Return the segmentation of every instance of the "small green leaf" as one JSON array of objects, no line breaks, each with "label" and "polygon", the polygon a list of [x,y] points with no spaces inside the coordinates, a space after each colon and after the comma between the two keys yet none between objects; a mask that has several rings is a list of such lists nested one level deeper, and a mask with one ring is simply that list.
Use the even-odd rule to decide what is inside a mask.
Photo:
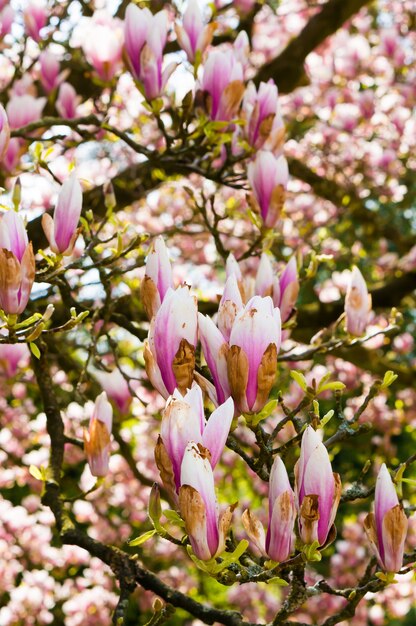
[{"label": "small green leaf", "polygon": [[31,342],[29,345],[30,350],[35,357],[35,358],[40,359],[41,354],[39,349],[37,345],[36,344]]},{"label": "small green leaf", "polygon": [[324,427],[330,420],[333,416],[334,414],[334,410],[331,409],[323,416],[320,422],[321,427]]},{"label": "small green leaf", "polygon": [[184,522],[177,512],[173,510],[168,509],[164,511],[163,512],[164,517],[165,516],[168,521],[181,527],[185,526]]},{"label": "small green leaf", "polygon": [[145,542],[151,538],[156,534],[156,530],[154,529],[143,534],[137,538],[129,542],[129,546],[133,546],[132,547],[141,545]]},{"label": "small green leaf", "polygon": [[345,384],[339,381],[335,381],[326,384],[322,387],[319,388],[319,393],[320,393],[327,390],[336,391],[340,391],[346,388]]},{"label": "small green leaf", "polygon": [[266,581],[264,581],[268,584],[272,584],[283,587],[288,586],[289,583],[283,579],[278,577],[273,577]]},{"label": "small green leaf", "polygon": [[399,376],[392,371],[390,370],[385,373],[380,389],[387,389],[398,377]]},{"label": "small green leaf", "polygon": [[34,465],[30,465],[29,470],[29,472],[35,479],[43,481],[44,479],[43,471]]},{"label": "small green leaf", "polygon": [[306,392],[308,387],[307,382],[304,376],[301,372],[295,370],[291,370],[293,371],[290,371],[290,375],[301,388],[302,390]]}]

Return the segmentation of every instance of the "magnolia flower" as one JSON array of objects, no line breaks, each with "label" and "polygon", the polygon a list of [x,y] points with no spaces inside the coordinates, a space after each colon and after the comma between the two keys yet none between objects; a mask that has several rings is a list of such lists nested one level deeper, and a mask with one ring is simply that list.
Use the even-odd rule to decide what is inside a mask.
[{"label": "magnolia flower", "polygon": [[218,327],[227,343],[237,314],[243,307],[243,303],[239,286],[235,274],[231,274],[227,279],[219,305],[217,319]]},{"label": "magnolia flower", "polygon": [[257,93],[254,83],[250,82],[245,92],[242,106],[243,114],[246,120],[245,132],[249,143],[252,147],[258,149],[263,147],[267,141],[267,146],[271,151],[279,148],[283,141],[284,131],[284,127],[280,112],[278,101],[278,93],[277,88],[272,80],[267,83],[261,82]]},{"label": "magnolia flower", "polygon": [[158,311],[168,289],[173,287],[172,270],[167,250],[162,236],[158,236],[154,241],[153,245],[147,257],[144,278],[141,283],[141,298],[148,318],[151,319]]},{"label": "magnolia flower", "polygon": [[365,281],[359,269],[354,265],[351,275],[351,279],[347,291],[345,301],[346,327],[347,332],[355,336],[362,336],[365,332],[368,321],[372,303],[371,296],[368,292]]},{"label": "magnolia flower", "polygon": [[177,388],[183,393],[192,386],[195,364],[195,349],[197,342],[197,302],[195,297],[191,295],[188,286],[182,286],[175,290],[169,288],[157,313],[151,321],[148,340],[145,344],[144,355],[147,375],[154,386],[166,400]]},{"label": "magnolia flower", "polygon": [[242,98],[244,93],[243,72],[241,64],[237,62],[231,50],[226,52],[216,50],[210,54],[204,66],[203,77],[201,86],[207,97],[207,107],[212,120],[230,121],[236,115]]},{"label": "magnolia flower", "polygon": [[364,526],[371,548],[383,570],[387,572],[397,572],[402,568],[404,547],[407,531],[408,521],[402,507],[399,503],[398,497],[390,475],[384,463],[380,469],[376,483],[374,513],[368,514],[364,521]]},{"label": "magnolia flower", "polygon": [[163,58],[163,50],[166,43],[168,27],[168,20],[166,11],[160,11],[154,15],[146,8],[142,9],[130,3],[126,9],[125,20],[125,48],[132,72],[135,78],[142,82],[145,96],[149,100],[159,97],[163,92],[169,78],[176,67],[177,63],[171,63],[162,72]]},{"label": "magnolia flower", "polygon": [[271,295],[275,306],[279,307],[283,324],[289,318],[295,305],[299,291],[299,283],[297,269],[296,258],[292,257],[287,264],[280,277],[276,277],[268,254],[263,253],[258,268],[255,284],[255,294],[263,296]]},{"label": "magnolia flower", "polygon": [[207,364],[213,379],[216,393],[214,401],[217,406],[225,401],[231,394],[227,371],[227,358],[229,346],[223,335],[209,316],[204,316],[199,312],[198,317],[199,332],[202,348]]},{"label": "magnolia flower", "polygon": [[211,42],[216,27],[216,23],[205,24],[202,15],[198,0],[189,0],[187,7],[183,16],[183,20],[182,25],[175,25],[175,30],[179,45],[186,52],[188,59],[192,64],[195,60],[195,56],[199,52],[201,56]]},{"label": "magnolia flower", "polygon": [[40,119],[44,107],[46,103],[46,98],[36,98],[28,94],[19,96],[15,95],[8,101],[6,108],[9,124],[11,129],[18,129]]},{"label": "magnolia flower", "polygon": [[8,211],[2,218],[0,224],[0,307],[8,315],[20,315],[26,307],[35,277],[35,262],[32,245],[28,240],[27,233],[22,219],[15,211]]},{"label": "magnolia flower", "polygon": [[47,93],[49,93],[58,86],[60,78],[60,64],[56,56],[47,50],[44,50],[39,57],[40,69],[40,79],[43,87]]},{"label": "magnolia flower", "polygon": [[10,33],[13,22],[15,17],[15,13],[13,9],[9,4],[1,10],[0,15],[0,39],[4,38],[6,35]]},{"label": "magnolia flower", "polygon": [[121,64],[124,39],[121,21],[113,17],[104,11],[97,11],[89,21],[89,25],[83,34],[82,47],[86,57],[87,61],[91,64],[98,75],[104,81],[108,81],[112,79],[118,70]]},{"label": "magnolia flower", "polygon": [[173,476],[173,480],[168,481],[167,488],[171,488],[174,482],[174,492],[180,488],[181,466],[186,447],[190,441],[200,444],[209,451],[209,459],[213,470],[216,465],[224,448],[234,414],[234,405],[231,398],[214,410],[207,423],[205,418],[202,391],[198,385],[194,385],[184,396],[176,389],[173,394],[168,400],[163,414],[161,428],[161,436],[157,444],[155,452],[156,461],[162,477],[167,476]]},{"label": "magnolia flower", "polygon": [[247,172],[249,182],[253,190],[255,207],[259,212],[264,223],[267,228],[273,228],[279,220],[284,201],[286,187],[288,182],[288,165],[286,159],[282,156],[276,158],[271,152],[265,151],[259,151],[256,156],[255,160],[248,165]]},{"label": "magnolia flower", "polygon": [[254,295],[243,309],[238,312],[231,331],[229,342],[230,348],[227,355],[227,363],[228,379],[232,395],[237,407],[241,412],[250,413],[255,413],[260,411],[266,403],[275,380],[277,369],[277,356],[281,341],[281,319],[279,309],[274,307],[271,297],[262,298]]},{"label": "magnolia flower", "polygon": [[277,456],[274,461],[270,474],[269,493],[269,520],[267,533],[265,537],[263,525],[248,509],[243,513],[242,522],[249,537],[260,551],[263,556],[267,556],[274,561],[279,562],[287,560],[294,548],[295,539],[293,531],[296,514],[295,499],[283,461]]},{"label": "magnolia flower", "polygon": [[3,106],[0,103],[0,160],[3,160],[7,152],[10,140],[10,131],[7,114]]},{"label": "magnolia flower", "polygon": [[27,344],[18,344],[0,344],[0,370],[4,372],[6,378],[13,378],[17,373],[21,365],[29,359],[29,352]]},{"label": "magnolia flower", "polygon": [[302,541],[306,544],[311,544],[316,541],[322,546],[327,542],[330,531],[333,525],[341,494],[341,483],[339,475],[332,472],[328,452],[313,428],[308,425],[302,437],[300,458],[295,466],[295,486],[296,502],[299,518],[299,530]]},{"label": "magnolia flower", "polygon": [[78,96],[73,86],[67,82],[63,82],[59,87],[58,96],[56,100],[55,105],[56,109],[60,116],[66,119],[73,119],[77,117],[77,108],[82,99]]},{"label": "magnolia flower", "polygon": [[228,507],[223,514],[219,515],[218,505],[215,494],[214,479],[208,451],[202,446],[190,441],[185,450],[181,468],[181,485],[179,491],[179,507],[181,515],[185,523],[185,528],[195,554],[200,560],[208,560],[222,553],[225,547],[225,540],[231,521],[233,507]]},{"label": "magnolia flower", "polygon": [[25,28],[27,33],[34,41],[39,42],[41,38],[40,34],[40,30],[46,25],[48,16],[46,6],[38,1],[29,4],[25,7],[23,16]]},{"label": "magnolia flower", "polygon": [[112,408],[110,403],[108,402],[106,393],[103,392],[97,397],[88,430],[84,428],[84,447],[90,469],[92,475],[99,477],[104,476],[108,473],[109,460],[110,454],[110,437],[112,429]]},{"label": "magnolia flower", "polygon": [[53,218],[46,212],[42,217],[42,226],[51,248],[56,254],[69,255],[72,253],[76,240],[79,234],[77,228],[82,208],[82,189],[74,171],[63,185],[59,194],[58,199]]},{"label": "magnolia flower", "polygon": [[116,368],[110,372],[108,372],[101,370],[93,370],[92,373],[94,377],[99,383],[113,403],[122,414],[128,414],[132,398],[128,383],[118,368]]}]

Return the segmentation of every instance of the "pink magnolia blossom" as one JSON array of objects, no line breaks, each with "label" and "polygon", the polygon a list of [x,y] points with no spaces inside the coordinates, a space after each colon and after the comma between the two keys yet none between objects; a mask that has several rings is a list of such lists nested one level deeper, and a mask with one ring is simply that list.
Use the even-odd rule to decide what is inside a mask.
[{"label": "pink magnolia blossom", "polygon": [[19,163],[19,159],[21,151],[21,143],[19,138],[15,137],[10,139],[3,158],[3,165],[7,170],[9,172],[13,172]]},{"label": "pink magnolia blossom", "polygon": [[227,371],[227,357],[229,348],[228,342],[209,316],[203,316],[200,312],[198,315],[199,331],[202,348],[207,364],[213,379],[216,393],[214,401],[216,405],[223,403],[231,394]]},{"label": "pink magnolia blossom", "polygon": [[144,278],[141,284],[141,298],[149,320],[157,313],[168,289],[173,287],[172,270],[167,250],[162,236],[157,236],[147,257]]},{"label": "pink magnolia blossom", "polygon": [[216,27],[215,23],[205,24],[202,15],[198,0],[189,0],[187,7],[183,16],[183,20],[182,25],[175,25],[175,30],[179,44],[186,53],[189,61],[193,64],[197,53],[202,54],[211,42]]},{"label": "pink magnolia blossom", "polygon": [[106,393],[104,391],[97,397],[88,430],[84,428],[84,447],[90,469],[92,475],[99,477],[105,476],[108,472],[109,467],[110,447],[110,437],[112,429],[112,408],[110,403],[108,402]]},{"label": "pink magnolia blossom", "polygon": [[175,290],[169,288],[157,313],[151,321],[148,340],[145,344],[144,354],[147,374],[153,385],[166,400],[177,388],[183,393],[192,386],[195,363],[195,349],[197,342],[197,302],[195,297],[191,295],[188,286],[182,286]]},{"label": "pink magnolia blossom", "polygon": [[2,38],[9,34],[15,17],[15,13],[13,9],[10,5],[6,5],[3,9],[0,14],[0,38]]},{"label": "pink magnolia blossom", "polygon": [[243,307],[243,303],[239,286],[235,274],[231,274],[227,279],[221,299],[219,304],[217,321],[218,327],[226,341],[229,341],[231,330],[238,312]]},{"label": "pink magnolia blossom", "polygon": [[281,341],[281,320],[279,308],[274,308],[271,297],[262,298],[254,295],[243,309],[238,312],[231,331],[229,342],[230,347],[227,357],[227,363],[228,379],[232,395],[239,411],[247,413],[260,411],[266,403],[275,380],[277,369],[277,356]]},{"label": "pink magnolia blossom", "polygon": [[166,44],[168,25],[167,11],[160,11],[153,16],[147,8],[142,9],[130,3],[126,9],[125,22],[125,48],[134,77],[142,83],[145,96],[149,101],[162,95],[169,77],[176,67],[176,63],[171,63],[162,71],[163,59],[163,50]]},{"label": "pink magnolia blossom", "polygon": [[208,451],[194,442],[190,442],[185,449],[181,469],[181,485],[179,491],[179,507],[192,548],[196,556],[202,560],[208,560],[222,553],[225,547],[225,540],[231,521],[233,507],[228,507],[223,514],[219,516],[219,509],[215,493],[214,479]]},{"label": "pink magnolia blossom", "polygon": [[58,199],[53,218],[46,212],[42,217],[42,226],[51,248],[56,254],[69,255],[72,253],[78,234],[77,228],[82,208],[82,191],[81,186],[74,172],[64,183],[59,194]]},{"label": "pink magnolia blossom", "polygon": [[39,42],[41,38],[40,33],[41,29],[46,25],[48,16],[46,6],[41,2],[36,1],[29,4],[25,9],[23,14],[25,27],[27,33],[34,41]]},{"label": "pink magnolia blossom", "polygon": [[347,332],[355,336],[362,336],[366,330],[372,303],[371,296],[368,292],[365,281],[359,269],[355,265],[351,274],[351,279],[347,291],[345,301],[346,327]]},{"label": "pink magnolia blossom", "polygon": [[110,81],[114,76],[121,65],[122,53],[124,41],[121,21],[112,17],[104,11],[97,11],[91,19],[89,26],[84,33],[83,37],[82,46],[88,62],[91,64],[98,75],[104,81]]},{"label": "pink magnolia blossom", "polygon": [[256,156],[255,160],[248,165],[247,173],[249,182],[253,190],[256,208],[259,212],[266,227],[273,228],[279,220],[284,201],[285,191],[288,181],[288,165],[286,159],[282,156],[276,158],[271,152],[265,151],[259,151]]},{"label": "pink magnolia blossom", "polygon": [[[177,389],[168,400],[163,414],[161,428],[161,441],[158,445],[164,445],[171,464],[177,491],[180,485],[181,466],[186,447],[190,441],[200,444],[210,452],[210,464],[214,470],[224,448],[234,414],[234,405],[231,398],[214,410],[207,423],[205,418],[202,391],[199,385],[195,385],[183,396]],[[156,454],[157,460],[160,455]],[[163,477],[163,467],[161,473]]]},{"label": "pink magnolia blossom", "polygon": [[56,56],[48,50],[44,50],[39,57],[40,69],[40,79],[44,89],[48,94],[58,86],[60,79],[60,64]]},{"label": "pink magnolia blossom", "polygon": [[280,457],[276,456],[270,473],[269,494],[269,520],[267,534],[265,536],[263,525],[248,509],[243,513],[242,520],[247,533],[250,538],[263,555],[277,562],[286,561],[294,549],[295,539],[293,530],[296,516],[295,497],[289,481],[286,469]]},{"label": "pink magnolia blossom", "polygon": [[299,518],[299,530],[302,541],[306,544],[311,544],[316,541],[322,546],[327,542],[329,534],[333,525],[341,494],[341,484],[339,475],[333,473],[327,450],[312,426],[308,426],[302,437],[300,458],[295,466],[295,486],[296,502]]},{"label": "pink magnolia blossom", "polygon": [[255,289],[256,294],[262,296],[271,296],[275,306],[279,307],[281,315],[282,323],[284,323],[290,316],[295,305],[299,290],[299,284],[296,260],[293,256],[287,264],[280,277],[276,277],[268,254],[262,253],[260,262],[256,276]]},{"label": "pink magnolia blossom", "polygon": [[284,126],[279,107],[278,98],[278,91],[276,86],[271,80],[267,83],[261,82],[257,91],[253,83],[250,82],[245,92],[242,106],[243,114],[246,120],[245,132],[249,144],[254,148],[259,149],[263,147],[273,151],[278,149],[282,144],[284,136]]},{"label": "pink magnolia blossom", "polygon": [[8,102],[6,108],[9,124],[11,129],[18,129],[40,119],[44,107],[46,103],[46,98],[36,98],[28,94],[18,96],[13,96]]},{"label": "pink magnolia blossom", "polygon": [[376,483],[374,514],[370,513],[365,519],[364,524],[371,548],[383,570],[387,572],[397,572],[401,569],[403,561],[404,544],[406,539],[408,520],[399,502],[393,482],[385,464],[380,469]]},{"label": "pink magnolia blossom", "polygon": [[5,110],[0,103],[0,160],[3,160],[7,152],[10,140],[10,129],[7,115]]},{"label": "pink magnolia blossom", "polygon": [[81,101],[81,97],[77,95],[77,94],[74,88],[71,84],[67,82],[63,82],[59,87],[58,96],[55,105],[56,109],[61,117],[68,119],[73,119],[77,117],[77,107]]},{"label": "pink magnolia blossom", "polygon": [[26,229],[21,217],[15,211],[8,211],[2,218],[0,224],[0,307],[8,315],[20,315],[26,307],[35,277],[35,262],[32,245],[28,240]]},{"label": "pink magnolia blossom", "polygon": [[0,346],[0,371],[4,372],[6,378],[13,378],[17,373],[20,367],[23,363],[26,364],[29,358],[29,351],[26,344],[2,344]]},{"label": "pink magnolia blossom", "polygon": [[110,400],[112,401],[121,414],[128,414],[132,398],[130,390],[126,380],[118,368],[116,368],[110,372],[108,372],[101,370],[94,370],[92,373],[94,377],[105,391]]},{"label": "pink magnolia blossom", "polygon": [[243,74],[243,70],[241,64],[237,62],[231,50],[225,51],[214,50],[208,57],[205,63],[201,87],[207,98],[207,107],[212,120],[228,121],[235,117],[239,108],[244,93]]}]

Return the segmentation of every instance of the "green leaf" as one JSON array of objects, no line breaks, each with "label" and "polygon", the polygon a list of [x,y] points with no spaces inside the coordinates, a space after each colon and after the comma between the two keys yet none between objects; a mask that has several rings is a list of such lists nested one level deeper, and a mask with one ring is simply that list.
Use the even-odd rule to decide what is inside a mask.
[{"label": "green leaf", "polygon": [[345,389],[345,384],[339,381],[336,381],[325,384],[323,387],[319,387],[319,393],[320,393],[327,390],[338,391]]},{"label": "green leaf", "polygon": [[308,387],[307,382],[304,376],[301,372],[294,370],[290,370],[290,375],[301,388],[302,390],[306,392]]},{"label": "green leaf", "polygon": [[392,371],[390,370],[385,373],[380,389],[387,389],[398,377],[399,376]]},{"label": "green leaf", "polygon": [[264,581],[268,584],[275,584],[275,585],[283,587],[288,586],[289,583],[283,579],[278,577],[273,577],[266,581]]},{"label": "green leaf", "polygon": [[322,427],[324,427],[330,420],[333,416],[334,414],[334,410],[331,409],[324,415],[320,421],[321,428]]},{"label": "green leaf", "polygon": [[30,350],[35,357],[35,358],[40,359],[41,354],[39,349],[37,345],[36,344],[31,342],[29,345]]},{"label": "green leaf", "polygon": [[36,465],[30,465],[29,469],[29,473],[36,479],[39,480],[44,481],[44,475],[41,468],[40,470]]},{"label": "green leaf", "polygon": [[279,402],[275,399],[269,401],[259,413],[252,415],[246,415],[247,422],[253,426],[257,426],[259,422],[265,419],[270,416],[275,409],[278,403]]},{"label": "green leaf", "polygon": [[181,527],[185,526],[184,522],[177,512],[173,510],[168,509],[164,511],[163,512],[164,517],[165,516],[168,521]]},{"label": "green leaf", "polygon": [[151,538],[156,534],[156,530],[154,529],[143,534],[137,538],[129,542],[129,546],[138,546],[142,544]]}]

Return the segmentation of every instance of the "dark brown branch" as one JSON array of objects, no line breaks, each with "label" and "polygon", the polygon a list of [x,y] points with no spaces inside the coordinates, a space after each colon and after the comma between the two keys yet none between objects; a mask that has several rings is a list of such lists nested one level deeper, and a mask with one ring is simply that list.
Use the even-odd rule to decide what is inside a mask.
[{"label": "dark brown branch", "polygon": [[304,62],[309,53],[316,49],[325,39],[333,34],[351,17],[369,2],[369,0],[329,0],[322,8],[320,12],[314,15],[302,30],[275,59],[264,65],[258,72],[255,78],[256,85],[262,81],[267,82],[271,77],[275,82],[281,93],[289,93],[301,84],[305,84],[307,80],[304,68]]}]

